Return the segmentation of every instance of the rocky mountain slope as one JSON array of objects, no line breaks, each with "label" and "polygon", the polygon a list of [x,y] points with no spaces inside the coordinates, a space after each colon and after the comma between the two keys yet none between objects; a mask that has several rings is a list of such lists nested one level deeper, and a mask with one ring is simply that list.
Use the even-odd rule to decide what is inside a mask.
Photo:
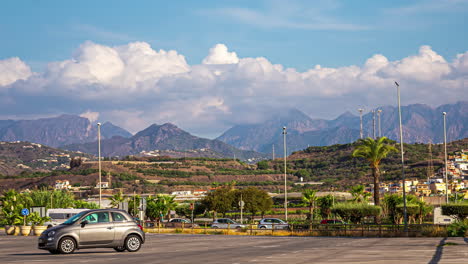
[{"label": "rocky mountain slope", "polygon": [[[97,126],[93,124],[86,118],[73,115],[61,115],[61,116],[50,118],[43,118],[35,120],[0,120],[0,141],[6,141],[10,142],[17,141],[24,141],[33,142],[49,146],[56,147],[76,143],[83,143],[97,140]],[[109,122],[105,122],[101,127],[101,134],[102,138],[112,138],[113,136],[128,137],[132,136],[129,132]]]},{"label": "rocky mountain slope", "polygon": [[[240,150],[219,140],[211,140],[194,136],[172,124],[168,123],[161,125],[154,124],[136,134],[130,138],[114,137],[110,139],[101,140],[101,150],[102,156],[118,156],[137,155],[143,152],[148,152],[156,150],[177,150],[181,151],[206,149],[221,154],[222,157],[237,158],[244,160],[251,159],[261,159],[265,155],[252,151],[246,151]],[[74,151],[79,151],[96,155],[98,150],[96,142],[68,145],[63,148]]]},{"label": "rocky mountain slope", "polygon": [[[241,149],[248,149],[272,154],[273,145],[277,156],[283,156],[283,142],[282,127],[287,126],[287,139],[288,153],[297,150],[305,149],[309,146],[323,146],[355,142],[359,137],[360,122],[358,116],[348,112],[344,113],[334,120],[313,119],[298,110],[294,109],[280,114],[260,124],[248,125],[237,125],[227,131],[217,139]],[[436,143],[443,142],[443,123],[442,112],[447,112],[447,140],[451,141],[468,137],[468,102],[458,102],[458,103],[444,105],[434,108],[421,104],[415,104],[402,107],[402,119],[404,135],[404,142],[413,143],[417,142],[424,143],[432,142]],[[398,109],[392,106],[379,107],[382,111],[381,116],[381,134],[397,141],[399,137]],[[373,115],[368,111],[363,117],[363,133],[365,137],[373,135]],[[375,133],[378,137],[378,117],[376,113],[375,118]]]}]

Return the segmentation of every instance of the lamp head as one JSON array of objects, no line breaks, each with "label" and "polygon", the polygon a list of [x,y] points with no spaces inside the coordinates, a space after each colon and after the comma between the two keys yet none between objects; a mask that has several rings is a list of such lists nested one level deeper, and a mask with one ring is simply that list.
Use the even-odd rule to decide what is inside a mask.
[{"label": "lamp head", "polygon": [[441,113],[445,116],[447,113],[445,112]]},{"label": "lamp head", "polygon": [[97,123],[98,126],[102,126],[101,125],[100,121],[99,123]]},{"label": "lamp head", "polygon": [[399,85],[395,80],[395,85],[399,87]]}]

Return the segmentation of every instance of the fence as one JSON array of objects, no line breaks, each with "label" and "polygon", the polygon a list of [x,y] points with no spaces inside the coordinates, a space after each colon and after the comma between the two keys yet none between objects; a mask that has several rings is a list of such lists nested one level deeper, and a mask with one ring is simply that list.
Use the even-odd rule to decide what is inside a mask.
[{"label": "fence", "polygon": [[403,225],[379,224],[315,224],[309,225],[307,224],[271,225],[261,229],[257,224],[246,224],[239,227],[237,225],[229,226],[226,228],[211,228],[211,223],[207,222],[193,225],[183,223],[179,226],[165,227],[164,224],[158,224],[151,222],[152,224],[146,223],[145,231],[152,233],[174,233],[209,234],[242,235],[254,235],[293,236],[330,236],[353,237],[447,237],[447,225],[421,224],[414,224],[408,225],[408,230],[406,233]]}]

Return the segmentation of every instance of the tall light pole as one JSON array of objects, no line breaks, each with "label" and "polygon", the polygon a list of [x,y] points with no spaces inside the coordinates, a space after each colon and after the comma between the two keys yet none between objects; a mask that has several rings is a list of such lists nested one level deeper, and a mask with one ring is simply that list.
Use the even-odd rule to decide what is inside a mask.
[{"label": "tall light pole", "polygon": [[284,199],[285,217],[286,222],[288,219],[288,214],[287,209],[288,211],[287,200],[287,177],[286,160],[287,156],[286,145],[286,136],[287,132],[286,131],[286,127],[283,127],[283,131],[284,147]]},{"label": "tall light pole", "polygon": [[406,184],[404,170],[404,159],[403,140],[403,136],[402,121],[401,114],[400,93],[400,89],[399,85],[396,81],[395,84],[397,87],[398,106],[399,120],[400,140],[401,160],[402,170],[403,190],[403,201],[404,209],[403,207],[404,219],[404,232],[408,232],[407,212],[406,195]]},{"label": "tall light pole", "polygon": [[99,208],[101,208],[102,200],[102,190],[101,173],[101,137],[100,133],[101,123],[97,123],[98,129],[98,162],[99,180]]},{"label": "tall light pole", "polygon": [[373,130],[372,128],[373,134],[373,139],[377,138],[376,137],[376,129],[375,114],[376,112],[373,108],[372,113],[372,122]]},{"label": "tall light pole", "polygon": [[381,114],[382,110],[380,109],[377,111],[378,115],[378,129],[379,133],[378,131],[379,138],[382,137],[381,132]]},{"label": "tall light pole", "polygon": [[363,139],[363,125],[362,114],[364,110],[365,109],[359,108],[358,110],[360,114],[360,139]]},{"label": "tall light pole", "polygon": [[446,127],[446,112],[443,112],[443,118],[444,136],[444,149],[445,155],[444,153],[445,159],[445,174],[446,192],[446,203],[450,202],[449,201],[448,190],[448,183],[449,185],[448,178],[448,173],[447,154],[447,146]]}]

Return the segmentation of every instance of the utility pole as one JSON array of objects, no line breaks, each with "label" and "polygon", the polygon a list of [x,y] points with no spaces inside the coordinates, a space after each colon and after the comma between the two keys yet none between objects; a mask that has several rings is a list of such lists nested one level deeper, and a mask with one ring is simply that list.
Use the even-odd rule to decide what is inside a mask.
[{"label": "utility pole", "polygon": [[287,209],[288,211],[287,200],[287,175],[286,160],[287,156],[286,145],[286,133],[287,135],[286,127],[283,127],[283,131],[284,147],[284,196],[285,194],[284,199],[285,217],[286,222],[288,219],[288,214]]},{"label": "utility pole", "polygon": [[447,146],[446,127],[446,112],[443,112],[443,119],[444,137],[444,149],[445,155],[444,153],[445,159],[445,175],[446,193],[446,203],[450,202],[449,201],[448,188],[449,183],[448,180],[448,170],[447,151]]},{"label": "utility pole", "polygon": [[406,193],[406,183],[404,171],[404,160],[403,139],[403,133],[401,113],[400,94],[400,89],[399,85],[396,81],[395,84],[397,87],[398,108],[399,116],[399,120],[400,140],[401,160],[402,170],[403,190],[403,209],[404,217],[404,232],[408,232],[407,212]]},{"label": "utility pole", "polygon": [[363,125],[362,114],[364,110],[361,108],[358,109],[358,110],[360,114],[360,139],[363,139]]},{"label": "utility pole", "polygon": [[275,148],[273,143],[272,148],[272,160],[276,159],[275,158]]},{"label": "utility pole", "polygon": [[97,123],[98,129],[98,162],[99,180],[99,208],[102,208],[102,191],[101,172],[101,137],[100,135],[101,123]]}]

